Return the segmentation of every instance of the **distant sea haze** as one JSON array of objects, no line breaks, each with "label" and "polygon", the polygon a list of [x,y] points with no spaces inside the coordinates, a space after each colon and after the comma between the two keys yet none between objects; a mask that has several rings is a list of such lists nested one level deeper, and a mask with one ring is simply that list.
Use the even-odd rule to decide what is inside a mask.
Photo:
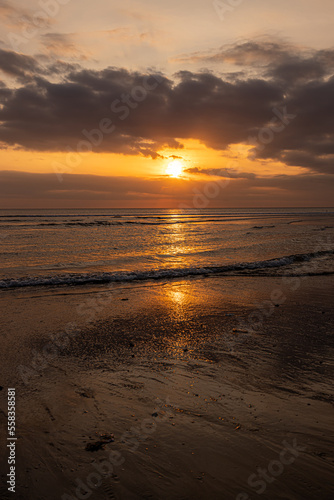
[{"label": "distant sea haze", "polygon": [[1,263],[0,268],[0,289],[21,287],[79,285],[167,279],[218,274],[252,274],[257,273],[274,275],[278,273],[302,274],[307,272],[306,262],[315,261],[313,268],[317,274],[333,272],[334,228],[334,209],[282,209],[217,209],[195,210],[132,209],[116,210],[103,209],[77,210],[0,210]]}]

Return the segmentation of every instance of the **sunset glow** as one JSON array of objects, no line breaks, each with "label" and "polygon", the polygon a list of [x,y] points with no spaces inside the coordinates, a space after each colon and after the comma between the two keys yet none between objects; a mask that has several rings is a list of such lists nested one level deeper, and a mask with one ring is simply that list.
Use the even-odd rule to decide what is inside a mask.
[{"label": "sunset glow", "polygon": [[[334,54],[330,22],[334,4],[324,0],[322,10],[311,0],[305,0],[303,14],[296,4],[283,0],[279,3],[242,2],[236,6],[217,2],[194,1],[172,2],[168,6],[148,0],[141,3],[131,1],[120,7],[104,0],[75,2],[54,3],[56,8],[37,11],[44,20],[42,26],[37,23],[36,2],[0,2],[2,33],[0,53],[0,208],[29,207],[175,207],[192,200],[194,191],[202,193],[211,177],[230,180],[208,201],[211,207],[290,206],[331,206],[333,189],[332,154],[333,133],[329,126],[333,93]],[[282,30],[282,11],[290,11],[289,22]]]}]

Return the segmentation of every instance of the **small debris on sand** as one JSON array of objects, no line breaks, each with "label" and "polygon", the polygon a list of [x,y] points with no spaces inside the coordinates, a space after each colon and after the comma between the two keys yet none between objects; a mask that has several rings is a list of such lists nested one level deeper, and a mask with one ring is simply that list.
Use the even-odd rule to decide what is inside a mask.
[{"label": "small debris on sand", "polygon": [[101,449],[104,449],[104,445],[107,444],[103,441],[98,441],[94,443],[88,443],[85,448],[86,451],[88,451],[92,452],[97,451]]},{"label": "small debris on sand", "polygon": [[94,452],[99,450],[104,449],[104,446],[114,441],[114,436],[115,435],[106,433],[107,434],[104,434],[100,435],[101,439],[93,443],[88,443],[85,448],[86,451]]},{"label": "small debris on sand", "polygon": [[90,398],[94,398],[94,395],[92,390],[88,389],[81,389],[78,393],[81,397]]}]

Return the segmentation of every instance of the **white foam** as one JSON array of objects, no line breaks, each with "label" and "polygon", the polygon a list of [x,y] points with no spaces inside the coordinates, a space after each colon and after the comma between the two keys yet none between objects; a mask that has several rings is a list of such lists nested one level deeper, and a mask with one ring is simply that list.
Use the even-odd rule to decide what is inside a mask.
[{"label": "white foam", "polygon": [[281,257],[262,261],[246,262],[222,266],[195,267],[175,268],[149,270],[145,271],[89,273],[72,273],[50,276],[25,277],[12,279],[8,278],[0,281],[0,289],[4,289],[37,286],[81,285],[90,284],[101,284],[106,283],[164,279],[170,279],[191,276],[219,274],[249,270],[258,270],[270,268],[277,268],[293,264],[293,263],[307,261],[313,258],[325,255],[333,254],[334,250],[325,250],[315,253],[299,254]]}]

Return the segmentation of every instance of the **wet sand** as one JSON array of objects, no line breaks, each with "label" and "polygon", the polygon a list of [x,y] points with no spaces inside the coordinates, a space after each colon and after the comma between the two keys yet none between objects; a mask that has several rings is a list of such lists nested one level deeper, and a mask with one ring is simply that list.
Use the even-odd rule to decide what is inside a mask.
[{"label": "wet sand", "polygon": [[2,454],[2,475],[1,498],[32,499],[208,499],[333,499],[334,490],[332,366],[333,340],[333,310],[331,306],[334,284],[333,276],[308,277],[295,289],[292,281],[283,286],[281,277],[240,276],[207,278],[113,287],[42,289],[5,292],[0,298],[6,312],[1,318],[2,342],[1,359],[2,373],[0,398],[1,450],[6,450],[6,387],[17,387],[17,493],[9,493],[4,483],[7,472],[6,451]]}]

